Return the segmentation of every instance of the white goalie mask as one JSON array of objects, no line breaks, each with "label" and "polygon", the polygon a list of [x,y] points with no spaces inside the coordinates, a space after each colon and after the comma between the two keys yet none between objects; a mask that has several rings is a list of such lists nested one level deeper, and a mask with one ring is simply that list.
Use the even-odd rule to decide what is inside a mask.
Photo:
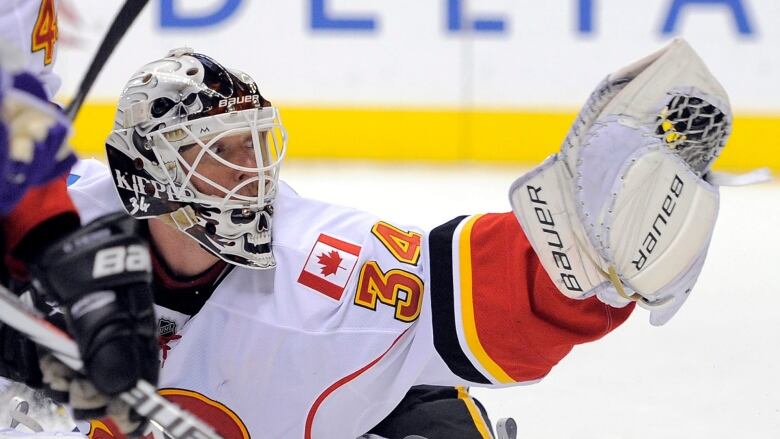
[{"label": "white goalie mask", "polygon": [[277,110],[259,92],[255,80],[241,72],[227,69],[209,57],[185,48],[173,50],[164,58],[145,65],[130,78],[120,97],[113,130],[106,143],[109,164],[116,187],[128,213],[137,218],[158,218],[186,233],[223,260],[241,266],[261,269],[276,266],[271,250],[272,203],[276,194],[279,168],[285,152],[286,134]]}]

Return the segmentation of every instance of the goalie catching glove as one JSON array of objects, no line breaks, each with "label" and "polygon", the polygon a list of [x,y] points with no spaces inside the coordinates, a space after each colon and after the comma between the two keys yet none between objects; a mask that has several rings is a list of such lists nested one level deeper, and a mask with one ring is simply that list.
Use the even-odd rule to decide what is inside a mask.
[{"label": "goalie catching glove", "polygon": [[703,266],[718,212],[719,188],[709,182],[710,168],[724,146],[731,130],[732,116],[726,93],[688,44],[683,39],[676,39],[663,49],[607,77],[590,96],[566,138],[560,152],[515,182],[510,189],[510,201],[514,211],[548,274],[562,293],[570,298],[583,299],[595,295],[603,302],[620,308],[633,301],[651,311],[650,320],[653,325],[665,324],[686,300]]},{"label": "goalie catching glove", "polygon": [[32,300],[37,309],[48,309],[47,318],[59,326],[64,326],[77,342],[83,364],[83,374],[74,371],[48,353],[40,353],[40,366],[43,385],[48,388],[55,399],[69,403],[78,419],[98,418],[108,413],[123,432],[130,433],[140,430],[142,424],[116,396],[133,388],[140,379],[156,385],[159,371],[159,355],[156,341],[153,297],[150,289],[151,269],[148,249],[136,232],[136,221],[122,213],[102,217],[49,246],[29,267],[33,277]]}]

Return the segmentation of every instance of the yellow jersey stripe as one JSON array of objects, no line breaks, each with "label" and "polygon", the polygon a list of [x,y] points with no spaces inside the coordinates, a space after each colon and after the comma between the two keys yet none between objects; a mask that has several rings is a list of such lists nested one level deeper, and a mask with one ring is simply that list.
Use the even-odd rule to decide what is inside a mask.
[{"label": "yellow jersey stripe", "polygon": [[463,401],[467,408],[477,429],[481,435],[483,439],[493,439],[488,426],[481,412],[474,401],[464,387],[460,386],[456,386],[458,398]]},{"label": "yellow jersey stripe", "polygon": [[475,215],[465,221],[459,239],[459,263],[460,285],[461,321],[467,344],[471,352],[485,370],[501,383],[511,383],[515,382],[485,351],[479,339],[474,316],[472,280],[472,272],[470,238],[473,225],[482,215]]}]

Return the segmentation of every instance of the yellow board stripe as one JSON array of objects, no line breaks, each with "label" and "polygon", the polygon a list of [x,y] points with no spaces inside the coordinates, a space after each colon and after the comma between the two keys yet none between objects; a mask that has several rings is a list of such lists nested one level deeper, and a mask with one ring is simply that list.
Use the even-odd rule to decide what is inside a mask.
[{"label": "yellow board stripe", "polygon": [[[470,110],[431,108],[340,108],[288,106],[281,103],[281,115],[290,135],[288,157],[311,159],[362,159],[377,160],[472,161],[535,164],[558,150],[577,111],[545,111],[520,109]],[[780,172],[780,135],[780,113],[776,115],[736,114],[734,132],[723,155],[716,163],[716,170],[742,171],[765,166]],[[104,140],[113,126],[115,106],[113,102],[92,102],[85,104],[76,123],[76,134],[71,142],[83,156],[104,157]]]},{"label": "yellow board stripe", "polygon": [[473,301],[470,241],[471,231],[475,222],[484,215],[475,215],[467,220],[462,229],[459,240],[459,260],[461,316],[463,331],[468,346],[471,352],[485,369],[496,379],[502,383],[512,383],[516,382],[487,354],[480,342],[476,326],[474,314]]},{"label": "yellow board stripe", "polygon": [[481,412],[474,401],[464,387],[460,386],[456,386],[458,398],[463,401],[467,408],[477,429],[481,435],[483,439],[492,439],[489,428]]}]

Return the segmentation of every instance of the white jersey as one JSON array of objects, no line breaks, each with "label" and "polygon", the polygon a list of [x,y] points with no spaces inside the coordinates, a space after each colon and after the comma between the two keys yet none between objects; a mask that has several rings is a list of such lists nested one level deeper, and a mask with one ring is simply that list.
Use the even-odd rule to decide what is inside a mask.
[{"label": "white jersey", "polygon": [[[236,267],[225,276],[197,314],[191,317],[157,306],[158,319],[175,337],[168,337],[159,385],[161,393],[210,421],[225,438],[356,438],[385,418],[413,385],[421,384],[472,385],[503,385],[537,381],[577,343],[598,338],[624,320],[629,311],[610,309],[596,301],[574,301],[561,296],[547,277],[511,213],[457,218],[427,234],[414,228],[396,227],[366,213],[301,197],[283,182],[274,204],[273,251],[278,266],[268,271]],[[69,192],[85,222],[122,208],[110,171],[95,160],[79,163]],[[543,315],[528,300],[535,294]],[[105,427],[93,422],[96,431]]]},{"label": "white jersey", "polygon": [[51,99],[59,88],[61,80],[53,71],[58,41],[57,7],[59,0],[1,0],[0,5],[0,44],[10,45],[22,54],[25,58],[25,69],[33,74],[44,83],[48,95]]}]

